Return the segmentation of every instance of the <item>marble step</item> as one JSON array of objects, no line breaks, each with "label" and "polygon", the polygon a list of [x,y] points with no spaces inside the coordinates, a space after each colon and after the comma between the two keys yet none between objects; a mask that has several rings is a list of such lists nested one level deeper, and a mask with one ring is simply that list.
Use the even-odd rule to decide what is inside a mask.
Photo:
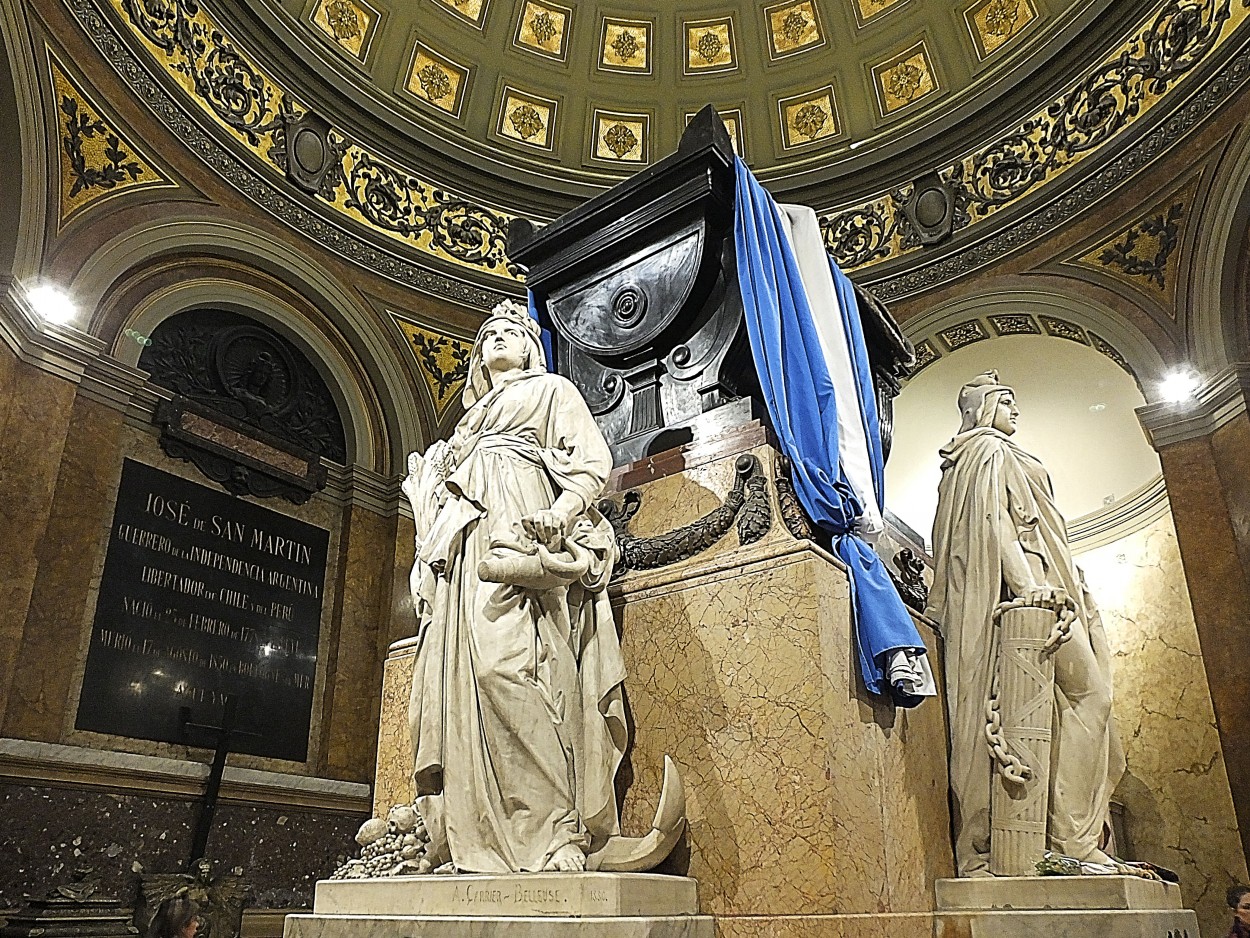
[{"label": "marble step", "polygon": [[606,916],[584,917],[552,916],[418,916],[320,915],[288,915],[283,938],[432,938],[565,938],[714,938],[714,923],[711,916],[688,915],[666,916]]},{"label": "marble step", "polygon": [[995,877],[937,880],[935,884],[936,907],[939,912],[949,910],[1178,910],[1182,908],[1180,886],[1131,876],[1032,876],[1028,877]]},{"label": "marble step", "polygon": [[589,917],[666,917],[698,914],[697,883],[692,878],[656,874],[587,872],[583,873],[539,873],[500,875],[465,874],[442,876],[431,875],[357,880],[321,880],[316,887],[313,912],[318,915],[424,916]]},{"label": "marble step", "polygon": [[1193,912],[1179,909],[1165,910],[1129,910],[1099,911],[1085,909],[940,912],[935,915],[933,938],[1091,938],[1200,938],[1197,920]]}]

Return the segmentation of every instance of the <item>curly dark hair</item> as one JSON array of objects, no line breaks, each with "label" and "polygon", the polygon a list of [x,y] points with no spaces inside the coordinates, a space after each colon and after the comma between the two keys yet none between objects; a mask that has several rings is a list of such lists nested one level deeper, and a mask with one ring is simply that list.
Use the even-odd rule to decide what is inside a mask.
[{"label": "curly dark hair", "polygon": [[190,922],[198,917],[199,908],[196,902],[185,895],[179,895],[162,902],[152,919],[146,934],[146,938],[179,938]]},{"label": "curly dark hair", "polygon": [[1229,908],[1235,910],[1244,896],[1250,893],[1250,886],[1238,884],[1229,888],[1226,893],[1226,901]]}]

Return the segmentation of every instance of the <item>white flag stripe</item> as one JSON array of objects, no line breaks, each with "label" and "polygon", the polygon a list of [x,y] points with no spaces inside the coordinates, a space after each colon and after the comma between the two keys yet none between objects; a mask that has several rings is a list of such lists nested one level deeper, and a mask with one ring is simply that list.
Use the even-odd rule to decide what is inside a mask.
[{"label": "white flag stripe", "polygon": [[848,482],[863,506],[864,512],[858,523],[857,533],[870,543],[874,543],[884,528],[875,490],[870,455],[849,344],[831,270],[815,212],[810,206],[779,204],[785,223],[786,233],[796,259],[825,362],[833,384],[839,431],[839,460]]}]

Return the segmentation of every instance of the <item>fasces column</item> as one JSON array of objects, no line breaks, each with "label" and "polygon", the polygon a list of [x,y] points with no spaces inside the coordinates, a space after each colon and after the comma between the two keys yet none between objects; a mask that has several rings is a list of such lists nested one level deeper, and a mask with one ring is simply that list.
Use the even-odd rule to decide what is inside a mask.
[{"label": "fasces column", "polygon": [[1053,649],[1046,647],[1056,621],[1056,613],[1042,607],[1006,604],[996,616],[1000,632],[997,668],[997,692],[990,710],[988,739],[994,756],[995,776],[991,790],[991,871],[998,876],[1035,876],[1035,865],[1047,848],[1046,834],[1054,700],[1054,670]]},{"label": "fasces column", "polygon": [[1244,744],[1250,736],[1250,695],[1246,695],[1247,667],[1246,625],[1250,620],[1250,414],[1246,413],[1250,386],[1250,365],[1241,364],[1218,375],[1188,404],[1159,404],[1139,409],[1139,417],[1160,456],[1218,729],[1244,849],[1250,852],[1250,748]]}]

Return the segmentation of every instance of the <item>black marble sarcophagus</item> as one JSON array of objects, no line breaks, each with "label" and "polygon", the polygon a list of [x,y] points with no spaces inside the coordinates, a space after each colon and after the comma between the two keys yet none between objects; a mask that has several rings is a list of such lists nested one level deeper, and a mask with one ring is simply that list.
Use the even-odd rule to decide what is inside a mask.
[{"label": "black marble sarcophagus", "polygon": [[[734,152],[726,129],[710,105],[691,121],[675,153],[541,228],[521,218],[511,223],[507,249],[512,260],[528,269],[527,284],[545,303],[556,338],[556,368],[580,389],[602,429],[620,466],[689,441],[691,425],[702,415],[727,403],[759,397],[759,387],[748,341],[737,278],[733,229],[735,186]],[[883,305],[857,287],[859,308],[875,380],[886,451],[889,447],[891,404],[914,353]],[[740,408],[746,420],[763,413],[762,406]]]}]

